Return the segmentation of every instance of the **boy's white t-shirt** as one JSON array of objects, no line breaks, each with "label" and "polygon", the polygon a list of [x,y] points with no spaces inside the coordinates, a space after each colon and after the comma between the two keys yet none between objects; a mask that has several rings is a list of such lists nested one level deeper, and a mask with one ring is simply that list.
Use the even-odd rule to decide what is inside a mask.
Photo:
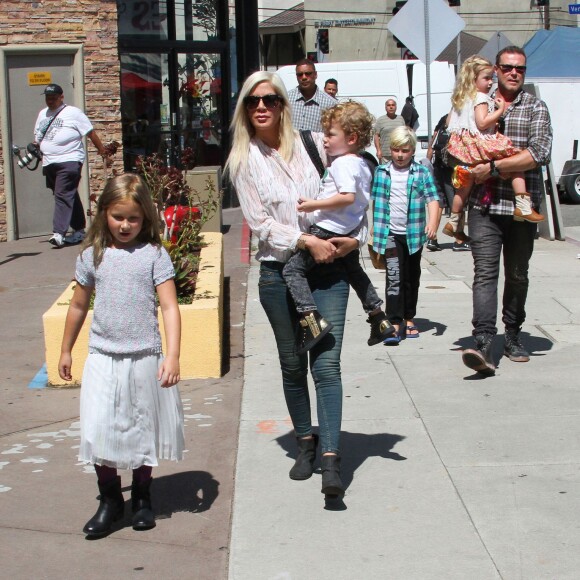
[{"label": "boy's white t-shirt", "polygon": [[42,138],[40,146],[43,156],[42,162],[44,166],[54,163],[60,163],[72,161],[85,162],[85,151],[83,145],[82,138],[94,129],[86,114],[76,107],[67,105],[61,111],[51,124],[43,138],[42,136],[45,129],[53,118],[57,111],[50,111],[47,107],[39,113],[35,126],[35,137],[37,141]]},{"label": "boy's white t-shirt", "polygon": [[408,200],[407,187],[409,175],[409,166],[402,169],[397,168],[393,162],[390,167],[391,186],[389,199],[390,211],[390,225],[389,232],[393,234],[405,234],[407,229],[408,205]]},{"label": "boy's white t-shirt", "polygon": [[343,208],[323,210],[314,211],[313,221],[316,225],[326,230],[343,235],[347,234],[358,228],[365,214],[369,204],[372,174],[365,160],[357,155],[343,155],[333,160],[322,179],[317,199],[326,199],[340,193],[355,193],[355,199],[353,203]]}]

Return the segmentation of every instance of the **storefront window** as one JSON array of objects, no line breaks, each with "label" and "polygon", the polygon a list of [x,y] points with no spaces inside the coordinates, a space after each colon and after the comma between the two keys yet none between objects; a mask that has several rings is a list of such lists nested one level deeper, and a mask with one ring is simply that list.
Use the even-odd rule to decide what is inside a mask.
[{"label": "storefront window", "polygon": [[222,72],[221,59],[218,54],[178,54],[178,61],[180,123],[179,132],[180,148],[190,147],[194,149],[198,164],[209,165],[215,165],[220,164],[220,149],[222,141],[222,124],[221,120],[222,104]]},{"label": "storefront window", "polygon": [[177,40],[186,40],[201,41],[216,40],[219,38],[218,17],[218,0],[176,0],[176,36]]},{"label": "storefront window", "polygon": [[126,170],[134,169],[137,156],[146,156],[153,153],[161,155],[168,165],[179,164],[181,153],[186,147],[194,149],[196,165],[220,165],[224,159],[224,128],[229,117],[228,95],[224,101],[222,93],[222,73],[224,66],[228,66],[228,44],[225,38],[228,9],[226,0],[118,0],[120,58],[121,62],[121,111],[123,123],[124,166]]},{"label": "storefront window", "polygon": [[167,27],[168,22],[167,15],[167,4],[165,0],[122,0],[117,2],[119,35],[136,39],[143,38],[165,40],[169,37]]}]

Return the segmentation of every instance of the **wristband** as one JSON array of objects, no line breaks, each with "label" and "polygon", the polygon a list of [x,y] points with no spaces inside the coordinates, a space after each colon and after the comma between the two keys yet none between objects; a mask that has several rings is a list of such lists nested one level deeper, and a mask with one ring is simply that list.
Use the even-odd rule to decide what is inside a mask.
[{"label": "wristband", "polygon": [[306,250],[306,237],[305,235],[301,235],[298,239],[295,245],[296,249],[301,250]]}]

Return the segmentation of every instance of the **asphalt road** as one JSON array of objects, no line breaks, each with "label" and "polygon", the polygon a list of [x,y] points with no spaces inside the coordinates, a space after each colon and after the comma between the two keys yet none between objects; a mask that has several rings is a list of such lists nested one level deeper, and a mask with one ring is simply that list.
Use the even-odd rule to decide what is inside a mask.
[{"label": "asphalt road", "polygon": [[562,218],[564,223],[564,227],[569,227],[580,226],[580,204],[572,204],[564,200],[560,202],[561,206],[561,210]]}]

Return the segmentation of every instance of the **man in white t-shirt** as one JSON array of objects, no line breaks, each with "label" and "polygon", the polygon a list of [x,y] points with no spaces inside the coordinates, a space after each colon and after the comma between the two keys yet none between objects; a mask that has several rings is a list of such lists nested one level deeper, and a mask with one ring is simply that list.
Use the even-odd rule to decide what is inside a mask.
[{"label": "man in white t-shirt", "polygon": [[[43,174],[46,178],[47,187],[52,190],[55,198],[55,208],[53,218],[53,234],[48,241],[58,249],[66,243],[75,244],[83,240],[86,223],[85,214],[78,190],[82,167],[86,156],[82,138],[87,135],[107,164],[109,161],[107,151],[86,115],[78,108],[64,104],[64,96],[62,87],[56,84],[48,84],[43,93],[47,107],[39,112],[34,129],[34,142],[39,146],[42,153]],[[73,231],[71,235],[66,236],[70,226]]]}]

